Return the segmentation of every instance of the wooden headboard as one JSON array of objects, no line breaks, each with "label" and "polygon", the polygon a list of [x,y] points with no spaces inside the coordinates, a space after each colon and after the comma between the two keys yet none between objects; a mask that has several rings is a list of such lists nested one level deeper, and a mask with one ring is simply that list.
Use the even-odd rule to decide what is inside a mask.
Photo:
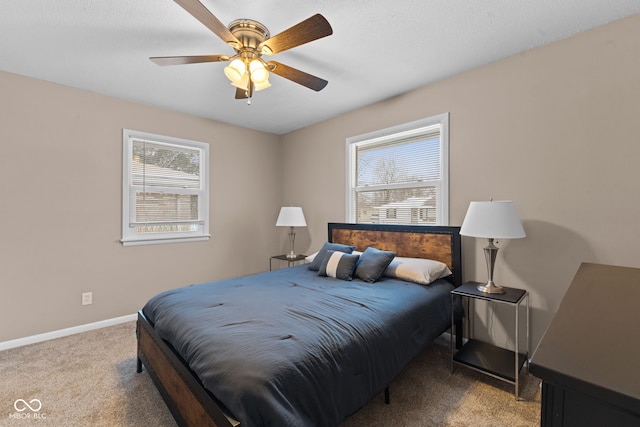
[{"label": "wooden headboard", "polygon": [[445,263],[453,273],[452,281],[456,287],[462,283],[461,260],[461,247],[460,226],[428,226],[406,225],[366,224],[328,223],[328,242],[357,246],[357,250],[362,251],[371,246],[381,250],[387,250],[396,252],[397,256],[404,257],[433,259]]}]

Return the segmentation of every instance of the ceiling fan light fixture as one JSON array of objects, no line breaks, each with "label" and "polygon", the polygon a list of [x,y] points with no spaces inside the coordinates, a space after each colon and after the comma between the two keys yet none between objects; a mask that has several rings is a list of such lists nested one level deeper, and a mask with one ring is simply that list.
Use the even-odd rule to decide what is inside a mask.
[{"label": "ceiling fan light fixture", "polygon": [[254,82],[254,89],[257,91],[259,91],[267,88],[271,86],[269,81],[267,80],[269,79],[265,79],[263,82],[259,83]]},{"label": "ceiling fan light fixture", "polygon": [[249,68],[252,81],[257,85],[263,83],[269,79],[269,73],[263,63],[258,59],[253,59],[249,64]]},{"label": "ceiling fan light fixture", "polygon": [[233,83],[237,83],[241,81],[246,74],[246,66],[244,62],[240,59],[236,57],[229,65],[224,68],[224,72],[228,79]]},{"label": "ceiling fan light fixture", "polygon": [[247,89],[249,85],[249,75],[248,73],[244,73],[242,77],[237,81],[231,81],[231,85],[232,85],[241,89]]},{"label": "ceiling fan light fixture", "polygon": [[333,30],[327,20],[320,14],[316,14],[284,30],[272,37],[267,27],[257,21],[249,19],[237,19],[226,26],[199,0],[175,0],[183,9],[203,24],[217,36],[235,50],[235,55],[229,56],[220,54],[210,55],[151,57],[150,60],[159,65],[173,65],[231,61],[224,69],[225,75],[237,89],[235,99],[251,99],[254,90],[261,90],[270,87],[269,78],[270,72],[315,91],[322,90],[328,82],[315,76],[274,61],[265,62],[260,56],[276,54],[333,34]]}]

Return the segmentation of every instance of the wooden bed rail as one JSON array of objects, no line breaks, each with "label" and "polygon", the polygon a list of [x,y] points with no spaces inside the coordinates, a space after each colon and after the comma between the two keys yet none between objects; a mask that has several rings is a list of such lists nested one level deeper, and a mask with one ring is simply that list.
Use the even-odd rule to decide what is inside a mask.
[{"label": "wooden bed rail", "polygon": [[224,407],[216,398],[206,391],[194,373],[186,367],[185,361],[157,335],[152,326],[141,311],[139,311],[136,332],[138,340],[137,365],[137,372],[141,372],[143,364],[178,424],[182,427],[239,427],[240,423],[225,412]]}]

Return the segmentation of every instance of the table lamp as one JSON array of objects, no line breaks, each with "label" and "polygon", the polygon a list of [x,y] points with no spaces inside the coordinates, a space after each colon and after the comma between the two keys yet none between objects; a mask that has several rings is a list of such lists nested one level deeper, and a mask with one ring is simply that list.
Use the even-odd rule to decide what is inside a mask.
[{"label": "table lamp", "polygon": [[288,234],[290,243],[290,253],[287,254],[287,258],[293,259],[297,257],[297,255],[294,251],[295,235],[294,227],[303,227],[307,225],[305,219],[302,208],[300,207],[282,207],[276,222],[276,226],[287,226],[291,228]]},{"label": "table lamp", "polygon": [[495,262],[499,248],[494,245],[494,239],[513,239],[526,237],[525,233],[512,201],[471,201],[460,231],[460,235],[481,238],[488,238],[488,244],[484,249],[486,263],[488,274],[488,280],[486,284],[477,286],[478,290],[487,293],[499,294],[504,293],[504,289],[493,282],[493,275]]}]

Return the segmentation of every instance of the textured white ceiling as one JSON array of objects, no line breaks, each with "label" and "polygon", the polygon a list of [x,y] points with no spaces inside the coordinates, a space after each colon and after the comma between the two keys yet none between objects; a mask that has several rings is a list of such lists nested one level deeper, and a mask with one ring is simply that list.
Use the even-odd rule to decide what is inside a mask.
[{"label": "textured white ceiling", "polygon": [[251,106],[234,98],[235,91],[223,74],[224,63],[195,64],[160,67],[148,60],[150,56],[233,54],[233,50],[172,0],[0,0],[0,70],[42,79],[125,99],[278,134],[282,134],[411,90],[446,77],[507,57],[640,12],[640,0],[398,0],[201,0],[225,25],[238,18],[254,19],[266,25],[273,36],[316,13],[324,14],[333,27],[333,35],[273,56],[275,60],[328,80],[328,85],[322,92],[315,92],[277,76],[271,78],[272,87],[255,94]]}]

